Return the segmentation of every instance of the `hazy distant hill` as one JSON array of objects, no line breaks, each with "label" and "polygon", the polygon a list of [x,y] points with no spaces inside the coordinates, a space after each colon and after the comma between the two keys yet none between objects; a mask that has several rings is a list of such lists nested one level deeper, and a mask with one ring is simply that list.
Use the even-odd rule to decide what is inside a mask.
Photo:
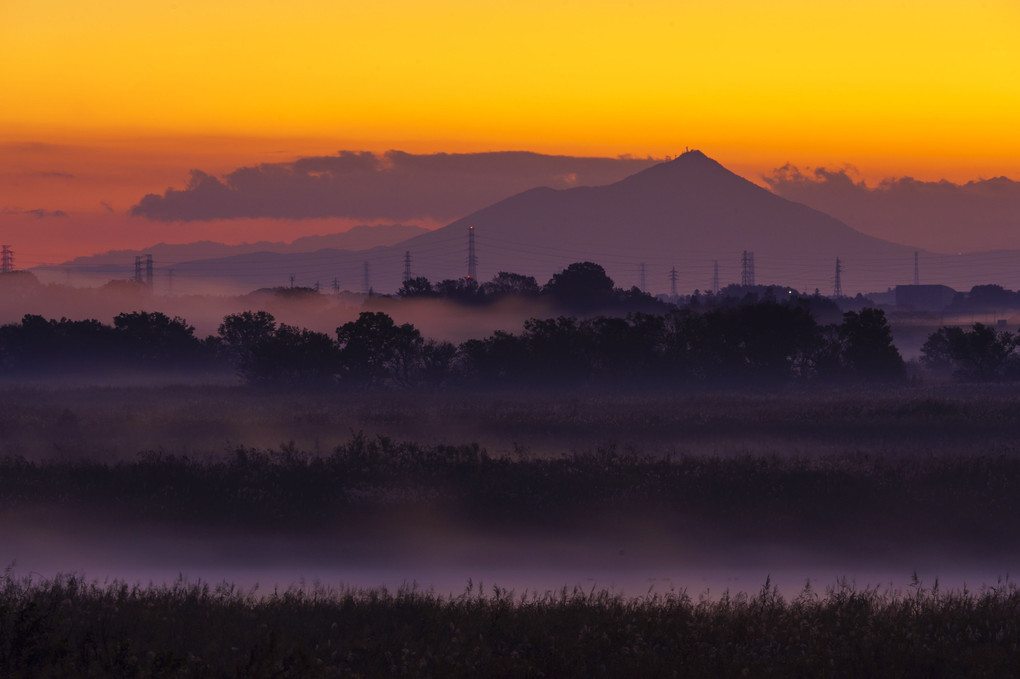
[{"label": "hazy distant hill", "polygon": [[[537,188],[515,195],[445,226],[393,245],[354,252],[332,249],[296,254],[265,252],[179,263],[174,268],[179,284],[213,279],[240,290],[287,284],[293,275],[296,284],[329,288],[336,279],[341,289],[362,290],[368,285],[380,292],[393,292],[401,283],[407,257],[413,274],[436,279],[461,277],[467,273],[468,226],[473,224],[479,278],[486,281],[501,269],[534,275],[540,283],[573,261],[589,260],[601,263],[621,287],[639,285],[643,268],[646,290],[655,293],[670,292],[674,266],[677,289],[681,294],[711,288],[716,261],[721,285],[742,282],[742,252],[753,252],[756,283],[776,283],[832,294],[837,257],[841,259],[843,292],[882,290],[914,280],[914,249],[861,234],[829,215],[780,197],[736,175],[696,150],[610,185],[564,189]],[[964,290],[977,283],[993,282],[1020,288],[1020,256],[1016,253],[987,253],[963,256],[946,256],[920,252],[921,282],[942,283]]]},{"label": "hazy distant hill", "polygon": [[203,241],[184,244],[172,244],[160,243],[141,250],[117,250],[86,257],[79,257],[61,266],[87,267],[94,266],[133,266],[134,257],[138,255],[151,254],[159,266],[168,266],[181,262],[262,252],[287,253],[312,252],[328,248],[357,251],[394,244],[427,232],[425,228],[412,225],[386,224],[377,226],[365,225],[356,226],[347,231],[325,235],[318,235],[299,238],[290,243],[262,241],[232,245],[210,241]]}]

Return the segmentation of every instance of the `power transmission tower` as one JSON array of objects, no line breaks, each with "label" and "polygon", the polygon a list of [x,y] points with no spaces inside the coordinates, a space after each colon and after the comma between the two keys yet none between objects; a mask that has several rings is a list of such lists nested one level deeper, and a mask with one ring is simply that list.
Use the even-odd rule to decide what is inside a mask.
[{"label": "power transmission tower", "polygon": [[842,267],[840,259],[837,256],[836,260],[834,285],[833,292],[833,296],[840,299],[843,295],[841,284],[841,275]]},{"label": "power transmission tower", "polygon": [[405,282],[411,279],[411,254],[409,250],[406,250],[404,257],[404,266],[403,279]]},{"label": "power transmission tower", "polygon": [[364,290],[366,294],[371,294],[370,275],[370,266],[367,260],[364,263],[363,279],[363,284]]},{"label": "power transmission tower", "polygon": [[675,266],[673,266],[670,273],[671,291],[671,298],[677,298],[678,296],[677,286],[678,274],[677,270]]},{"label": "power transmission tower", "polygon": [[914,278],[913,283],[915,286],[919,285],[919,255],[918,251],[915,251],[914,256]]},{"label": "power transmission tower", "polygon": [[719,269],[718,260],[714,260],[714,269],[713,276],[712,289],[714,293],[718,293],[720,291],[719,276]]},{"label": "power transmission tower", "polygon": [[290,273],[289,278],[289,286],[290,288],[294,288],[295,279],[295,275]]},{"label": "power transmission tower", "polygon": [[134,281],[140,284],[143,280],[142,277],[142,256],[135,256]]},{"label": "power transmission tower", "polygon": [[340,289],[339,281],[337,277],[334,277],[332,281],[332,289],[335,295],[339,295]]},{"label": "power transmission tower", "polygon": [[643,292],[646,287],[646,266],[644,262],[640,263],[640,272],[639,287]]},{"label": "power transmission tower", "polygon": [[153,269],[153,258],[151,254],[147,254],[145,257],[145,283],[151,290],[154,286]]},{"label": "power transmission tower", "polygon": [[475,246],[474,226],[472,225],[468,227],[468,258],[467,262],[468,266],[468,273],[467,277],[470,279],[475,279],[477,275],[477,260]]},{"label": "power transmission tower", "polygon": [[755,287],[754,254],[754,252],[744,250],[742,256],[742,270],[741,285],[745,287]]},{"label": "power transmission tower", "polygon": [[320,284],[318,280],[316,280],[314,285],[314,289],[317,294],[320,290]]},{"label": "power transmission tower", "polygon": [[10,273],[14,271],[14,265],[13,252],[9,245],[2,245],[0,248],[0,272],[5,273]]}]

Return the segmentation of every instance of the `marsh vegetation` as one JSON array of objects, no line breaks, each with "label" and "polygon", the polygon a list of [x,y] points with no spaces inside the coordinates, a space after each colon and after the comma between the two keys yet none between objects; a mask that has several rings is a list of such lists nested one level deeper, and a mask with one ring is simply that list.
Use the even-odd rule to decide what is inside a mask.
[{"label": "marsh vegetation", "polygon": [[948,592],[916,582],[905,590],[859,589],[845,582],[832,584],[821,593],[809,588],[787,600],[766,582],[758,593],[699,600],[682,591],[627,598],[604,591],[564,590],[539,593],[469,586],[460,596],[445,596],[408,587],[395,591],[365,591],[316,587],[263,593],[182,581],[166,585],[94,584],[74,576],[32,581],[8,577],[0,578],[0,664],[10,676],[178,677],[525,676],[594,677],[731,677],[750,676],[907,677],[1016,676],[1020,639],[1020,591],[1005,583],[971,592]]}]

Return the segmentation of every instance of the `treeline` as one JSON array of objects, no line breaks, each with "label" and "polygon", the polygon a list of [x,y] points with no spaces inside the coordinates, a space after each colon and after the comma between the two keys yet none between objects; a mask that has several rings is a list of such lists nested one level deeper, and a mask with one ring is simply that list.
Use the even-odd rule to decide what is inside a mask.
[{"label": "treeline", "polygon": [[540,286],[534,277],[510,272],[500,272],[490,281],[483,283],[471,278],[447,279],[433,284],[427,277],[417,277],[405,280],[395,296],[400,299],[440,299],[466,305],[479,305],[492,303],[509,297],[528,299],[546,299],[563,310],[582,313],[590,312],[665,311],[669,306],[636,287],[627,290],[616,287],[614,282],[600,265],[590,262],[577,262],[555,274],[544,286]]},{"label": "treeline", "polygon": [[999,313],[1009,310],[1015,310],[1020,309],[1020,291],[1013,291],[994,284],[974,285],[969,292],[957,292],[948,307],[943,312],[947,314]]},{"label": "treeline", "polygon": [[[437,298],[469,305],[506,298],[546,298],[566,314],[549,319],[531,318],[519,333],[499,332],[458,345],[427,339],[412,324],[398,324],[384,311],[365,311],[330,335],[280,323],[267,311],[247,311],[225,317],[216,334],[202,339],[185,319],[147,311],[118,314],[110,327],[96,320],[51,320],[27,314],[20,323],[0,326],[0,370],[7,375],[47,376],[69,370],[235,370],[249,383],[343,384],[357,387],[473,385],[499,386],[628,384],[711,386],[722,385],[776,385],[797,381],[893,381],[905,379],[906,369],[882,310],[866,308],[839,314],[831,300],[777,287],[738,289],[719,295],[692,295],[681,309],[654,299],[637,289],[621,291],[597,264],[582,262],[570,265],[540,287],[533,277],[503,272],[484,285],[470,279],[441,281],[434,286],[425,278],[409,279],[400,290],[399,298]],[[935,373],[969,381],[1020,380],[1019,338],[977,323],[969,330],[947,327],[932,334],[922,349],[922,364]],[[818,318],[839,319],[823,325]]]},{"label": "treeline", "polygon": [[788,303],[768,301],[708,310],[676,309],[664,314],[633,313],[624,317],[530,319],[519,333],[502,332],[456,345],[424,338],[412,324],[398,324],[383,312],[362,312],[357,319],[337,328],[334,336],[280,323],[266,311],[247,311],[226,316],[215,335],[200,340],[185,319],[144,311],[117,315],[111,327],[96,321],[47,320],[30,314],[19,324],[0,326],[0,364],[8,375],[43,375],[73,367],[196,370],[233,367],[250,383],[344,384],[358,387],[472,385],[581,385],[643,383],[664,385],[777,384],[793,381],[830,380],[896,380],[905,377],[905,364],[892,342],[890,329],[882,311],[869,309],[845,313],[840,324],[820,325],[805,305],[793,299]]},{"label": "treeline", "polygon": [[[688,307],[698,310],[737,306],[760,301],[791,301],[795,299],[818,317],[832,318],[840,315],[840,306],[832,300],[822,296],[816,291],[813,295],[803,294],[786,286],[764,285],[729,285],[715,293],[696,290],[690,295],[657,298],[637,287],[626,289],[618,287],[601,266],[591,262],[578,262],[570,265],[555,275],[544,285],[539,285],[534,277],[510,272],[500,272],[483,284],[472,278],[446,279],[434,283],[424,276],[406,280],[393,298],[375,295],[376,308],[386,310],[378,304],[392,298],[393,302],[435,299],[467,306],[482,306],[510,298],[522,300],[541,300],[551,307],[570,314],[591,315],[625,315],[632,312],[663,313],[675,307]],[[857,309],[874,305],[859,294],[855,299],[843,302]],[[285,293],[288,289],[280,288],[279,293]]]},{"label": "treeline", "polygon": [[968,330],[958,327],[944,327],[931,334],[922,348],[921,362],[933,372],[952,376],[961,381],[987,382],[992,381],[1020,381],[1020,356],[1017,351],[1020,341],[1020,337],[1007,331],[998,331],[994,328],[981,323],[976,323]]}]

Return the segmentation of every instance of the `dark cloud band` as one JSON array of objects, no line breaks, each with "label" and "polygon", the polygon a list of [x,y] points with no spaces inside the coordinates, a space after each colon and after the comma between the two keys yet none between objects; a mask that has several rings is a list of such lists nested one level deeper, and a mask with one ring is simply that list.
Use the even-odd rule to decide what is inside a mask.
[{"label": "dark cloud band", "polygon": [[333,156],[303,158],[293,162],[242,167],[220,178],[195,169],[185,189],[168,189],[162,194],[148,194],[131,209],[131,214],[161,221],[183,221],[267,217],[292,219],[338,217],[365,219],[453,219],[519,192],[538,186],[563,187],[612,183],[656,163],[651,159],[554,156],[523,152],[417,155],[393,150],[381,155],[365,152],[342,151]]},{"label": "dark cloud band", "polygon": [[933,182],[906,177],[886,179],[872,187],[857,179],[853,167],[834,170],[819,168],[803,172],[793,165],[787,165],[762,178],[776,193],[785,198],[803,203],[834,216],[857,229],[876,236],[944,252],[955,252],[1020,247],[1020,183],[1002,176],[959,184],[944,180]]}]

